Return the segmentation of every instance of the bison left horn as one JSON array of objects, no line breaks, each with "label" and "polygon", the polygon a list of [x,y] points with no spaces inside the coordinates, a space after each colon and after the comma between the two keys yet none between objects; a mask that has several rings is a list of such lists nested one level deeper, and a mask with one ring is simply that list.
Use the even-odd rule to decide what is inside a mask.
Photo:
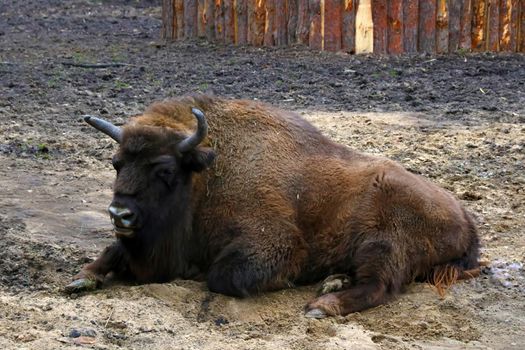
[{"label": "bison left horn", "polygon": [[196,118],[198,123],[197,127],[197,131],[192,135],[181,141],[178,146],[178,150],[182,153],[187,152],[191,150],[197,146],[207,135],[208,125],[205,117],[202,111],[196,108],[192,108],[192,113]]},{"label": "bison left horn", "polygon": [[109,136],[117,142],[121,144],[122,138],[122,130],[120,127],[116,126],[109,122],[104,120],[97,117],[92,116],[84,116],[84,120],[93,127]]}]

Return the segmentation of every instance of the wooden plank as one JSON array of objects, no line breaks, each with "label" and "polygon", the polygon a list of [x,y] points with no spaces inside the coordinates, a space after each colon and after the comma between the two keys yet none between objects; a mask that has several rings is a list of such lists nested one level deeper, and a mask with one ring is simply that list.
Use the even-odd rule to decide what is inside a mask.
[{"label": "wooden plank", "polygon": [[522,1],[520,7],[519,23],[518,36],[519,40],[518,41],[519,45],[518,50],[520,52],[525,52],[525,1]]},{"label": "wooden plank", "polygon": [[185,39],[197,37],[197,30],[198,8],[198,0],[184,0],[183,12],[184,18],[184,35]]},{"label": "wooden plank", "polygon": [[234,0],[222,0],[223,4],[224,22],[224,42],[227,44],[231,44],[235,42],[234,11]]},{"label": "wooden plank", "polygon": [[342,4],[340,0],[325,0],[324,15],[324,50],[336,52],[341,50],[341,33],[342,21],[341,17],[342,13]]},{"label": "wooden plank", "polygon": [[372,15],[371,0],[360,0],[357,7],[356,12],[356,28],[355,51],[357,53],[370,53],[374,52],[374,28],[372,19]]},{"label": "wooden plank", "polygon": [[460,43],[459,45],[461,49],[471,50],[472,46],[472,38],[471,34],[472,26],[471,28],[472,22],[472,0],[463,0],[462,3],[461,13],[460,20]]},{"label": "wooden plank", "polygon": [[239,45],[243,45],[247,44],[248,25],[247,2],[246,0],[235,0],[235,15],[234,19],[235,39],[235,43]]},{"label": "wooden plank", "polygon": [[449,33],[449,49],[448,47],[449,52],[455,52],[459,49],[460,35],[461,28],[460,24],[461,14],[461,0],[449,0],[449,27],[448,25]]},{"label": "wooden plank", "polygon": [[198,37],[202,38],[205,37],[205,22],[204,17],[206,2],[206,0],[198,0],[198,7],[197,28],[197,33]]},{"label": "wooden plank", "polygon": [[309,4],[309,0],[298,0],[298,20],[296,32],[296,37],[297,43],[304,44],[308,44],[309,40],[310,23]]},{"label": "wooden plank", "polygon": [[518,0],[501,0],[500,13],[500,47],[501,51],[506,51],[513,52],[517,51],[518,33],[518,17],[519,5]]},{"label": "wooden plank", "polygon": [[436,4],[436,0],[420,0],[419,13],[419,35],[418,42],[419,50],[423,52],[434,53],[436,49],[436,15],[437,9]]},{"label": "wooden plank", "polygon": [[224,42],[224,17],[223,0],[215,0],[215,9],[214,13],[215,27],[215,38],[217,41]]},{"label": "wooden plank", "polygon": [[266,18],[264,36],[264,46],[275,46],[275,2],[280,0],[266,0]]},{"label": "wooden plank", "polygon": [[447,4],[447,0],[438,0],[437,3],[436,31],[436,51],[439,53],[447,53],[449,46],[449,12]]},{"label": "wooden plank", "polygon": [[161,34],[161,38],[165,40],[170,41],[174,40],[176,36],[174,35],[176,28],[174,24],[174,0],[163,0],[162,5],[162,21]]},{"label": "wooden plank", "polygon": [[359,0],[343,0],[342,15],[342,22],[341,35],[342,39],[341,48],[346,52],[355,53],[356,14],[356,12]]},{"label": "wooden plank", "polygon": [[275,3],[275,44],[278,46],[287,46],[287,15],[286,0],[276,0]]},{"label": "wooden plank", "polygon": [[494,52],[499,51],[499,0],[489,0],[488,5],[487,37],[488,43],[487,49]]},{"label": "wooden plank", "polygon": [[510,28],[511,32],[510,39],[510,51],[515,52],[518,50],[518,24],[519,18],[520,0],[512,0],[510,1],[511,5],[511,13],[510,17],[511,17],[510,23],[511,21]]},{"label": "wooden plank", "polygon": [[263,45],[264,40],[265,22],[266,13],[265,2],[261,0],[248,0],[248,36],[248,43],[255,46],[259,46]]},{"label": "wooden plank", "polygon": [[299,0],[286,0],[287,14],[287,40],[289,45],[296,43],[296,33],[298,21],[298,6]]},{"label": "wooden plank", "polygon": [[184,20],[184,0],[175,0],[175,19],[176,27],[177,39],[184,39],[185,37]]},{"label": "wooden plank", "polygon": [[323,46],[322,33],[322,22],[321,15],[322,17],[321,6],[321,0],[309,0],[310,21],[309,36],[309,45],[311,49],[318,50],[322,50]]},{"label": "wooden plank", "polygon": [[388,40],[387,49],[389,54],[399,54],[403,53],[403,0],[388,0],[388,21],[387,26],[388,30],[387,34]]},{"label": "wooden plank", "polygon": [[213,41],[215,38],[215,20],[214,16],[215,4],[215,0],[205,0],[205,5],[204,16],[203,20],[205,24],[205,31],[206,39],[209,41]]},{"label": "wooden plank", "polygon": [[510,0],[501,0],[500,5],[499,17],[500,23],[500,29],[499,36],[500,40],[499,43],[501,51],[510,51],[510,38],[511,34],[510,21]]},{"label": "wooden plank", "polygon": [[418,51],[418,31],[419,9],[419,0],[403,0],[403,14],[404,18],[403,25],[403,42],[404,52],[409,53],[414,53]]},{"label": "wooden plank", "polygon": [[486,18],[487,4],[487,0],[477,0],[473,2],[472,17],[472,50],[477,51],[483,51],[486,47]]},{"label": "wooden plank", "polygon": [[385,54],[387,51],[387,0],[372,0],[371,4],[372,4],[373,35],[374,39],[373,44],[374,49],[374,53],[381,54]]}]

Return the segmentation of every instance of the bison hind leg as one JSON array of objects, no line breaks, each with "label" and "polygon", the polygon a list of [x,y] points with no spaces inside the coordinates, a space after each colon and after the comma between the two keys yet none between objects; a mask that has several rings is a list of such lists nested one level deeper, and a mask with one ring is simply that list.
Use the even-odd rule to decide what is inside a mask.
[{"label": "bison hind leg", "polygon": [[354,286],[346,290],[326,294],[319,297],[308,303],[305,309],[305,316],[312,318],[323,318],[328,316],[345,315],[354,312],[358,312],[385,303],[389,296],[386,292],[386,288],[385,284],[379,281],[371,282]]},{"label": "bison hind leg", "polygon": [[357,312],[383,304],[400,290],[402,281],[404,280],[403,269],[396,263],[395,254],[391,243],[384,240],[371,240],[373,241],[363,242],[357,251],[353,259],[353,279],[352,283],[347,289],[322,295],[306,305],[306,317],[322,318],[327,316],[346,315],[353,312]]},{"label": "bison hind leg", "polygon": [[319,296],[347,289],[351,286],[352,280],[348,275],[344,274],[335,274],[329,276],[322,281],[317,291],[318,296]]}]

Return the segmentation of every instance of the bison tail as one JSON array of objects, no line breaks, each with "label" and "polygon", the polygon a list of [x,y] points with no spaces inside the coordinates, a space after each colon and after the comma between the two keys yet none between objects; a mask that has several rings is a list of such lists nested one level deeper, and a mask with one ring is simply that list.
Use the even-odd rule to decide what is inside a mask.
[{"label": "bison tail", "polygon": [[426,281],[435,287],[437,292],[442,299],[445,296],[448,289],[455,283],[461,280],[465,280],[478,277],[481,273],[481,267],[489,264],[484,261],[480,261],[477,267],[470,269],[464,269],[460,266],[452,264],[447,264],[434,266],[430,272],[427,275]]}]

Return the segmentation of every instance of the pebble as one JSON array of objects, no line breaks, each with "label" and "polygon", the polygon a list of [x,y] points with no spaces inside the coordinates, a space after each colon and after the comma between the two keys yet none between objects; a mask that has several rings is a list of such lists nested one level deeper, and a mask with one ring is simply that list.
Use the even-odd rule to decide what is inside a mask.
[{"label": "pebble", "polygon": [[81,336],[90,337],[96,337],[96,333],[97,334],[95,330],[91,328],[72,328],[70,331],[68,336],[71,338],[77,338]]}]

